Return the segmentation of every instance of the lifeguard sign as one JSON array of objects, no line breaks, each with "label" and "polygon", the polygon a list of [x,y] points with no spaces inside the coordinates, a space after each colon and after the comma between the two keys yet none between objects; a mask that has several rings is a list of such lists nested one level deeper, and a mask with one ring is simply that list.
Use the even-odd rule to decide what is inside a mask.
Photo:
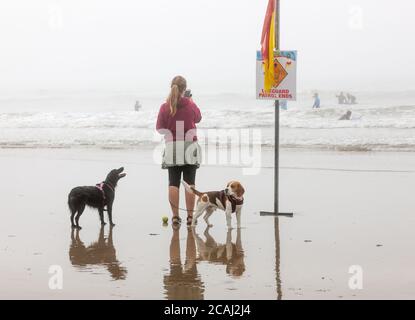
[{"label": "lifeguard sign", "polygon": [[256,76],[256,98],[260,100],[280,100],[292,101],[296,100],[296,94],[297,58],[297,51],[278,51],[274,52],[274,67],[275,73],[273,85],[270,91],[268,93],[264,88],[264,68],[263,66],[264,62],[262,56],[261,51],[257,51]]}]

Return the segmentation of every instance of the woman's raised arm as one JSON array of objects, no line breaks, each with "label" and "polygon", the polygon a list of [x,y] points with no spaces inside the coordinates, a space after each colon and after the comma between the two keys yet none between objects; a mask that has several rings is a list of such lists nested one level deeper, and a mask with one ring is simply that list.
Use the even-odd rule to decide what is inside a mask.
[{"label": "woman's raised arm", "polygon": [[193,102],[192,103],[192,107],[195,115],[195,119],[194,121],[195,123],[199,123],[201,121],[202,117],[201,112],[197,105]]}]

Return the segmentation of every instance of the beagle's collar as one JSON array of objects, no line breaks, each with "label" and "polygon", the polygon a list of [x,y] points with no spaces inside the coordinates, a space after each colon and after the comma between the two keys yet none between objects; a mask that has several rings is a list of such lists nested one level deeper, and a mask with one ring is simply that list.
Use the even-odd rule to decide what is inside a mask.
[{"label": "beagle's collar", "polygon": [[[227,194],[225,190],[224,190],[219,193],[220,194],[219,198],[222,199],[226,198],[231,204],[232,208],[232,212],[235,212],[236,210],[236,206],[241,205],[243,205],[244,201],[243,196],[242,198],[238,198],[234,196],[230,195]],[[226,206],[225,201],[222,200],[222,204],[225,208]]]},{"label": "beagle's collar", "polygon": [[230,201],[233,202],[234,202],[238,205],[242,205],[244,201],[244,198],[243,197],[239,198],[240,197],[230,196],[229,195],[227,196]]}]

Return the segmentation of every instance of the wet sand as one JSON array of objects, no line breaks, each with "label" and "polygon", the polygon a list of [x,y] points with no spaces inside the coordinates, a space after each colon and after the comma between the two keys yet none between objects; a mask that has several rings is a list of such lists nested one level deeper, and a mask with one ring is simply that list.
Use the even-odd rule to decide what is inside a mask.
[{"label": "wet sand", "polygon": [[[47,299],[352,299],[413,299],[415,295],[415,250],[415,198],[413,194],[415,182],[415,153],[346,153],[283,150],[281,158],[281,206],[283,211],[294,211],[294,218],[260,217],[259,211],[272,209],[272,151],[264,152],[262,170],[258,176],[243,176],[241,167],[203,167],[198,174],[198,185],[202,190],[221,189],[227,180],[236,179],[243,181],[247,191],[243,215],[243,230],[226,231],[224,214],[218,211],[212,216],[213,228],[207,230],[201,220],[194,234],[183,225],[179,232],[162,226],[161,217],[169,214],[166,173],[152,162],[152,150],[42,149],[1,149],[0,156],[2,167],[0,243],[0,298]],[[81,219],[82,229],[79,233],[71,230],[66,202],[68,193],[73,186],[92,185],[103,180],[109,169],[124,166],[128,175],[118,186],[114,210],[115,227],[101,229],[97,212],[87,209]],[[351,265],[360,265],[363,270],[363,290],[351,290],[348,285]],[[51,290],[48,285],[51,276],[48,272],[51,265],[61,266],[63,273],[63,290]]]}]

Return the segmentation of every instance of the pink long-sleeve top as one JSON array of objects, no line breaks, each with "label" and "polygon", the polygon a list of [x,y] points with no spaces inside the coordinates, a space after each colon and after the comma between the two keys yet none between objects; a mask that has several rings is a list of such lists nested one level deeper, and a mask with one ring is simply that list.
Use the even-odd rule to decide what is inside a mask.
[{"label": "pink long-sleeve top", "polygon": [[[156,130],[165,136],[166,142],[175,141],[188,140],[190,136],[193,141],[197,141],[196,128],[196,124],[200,122],[202,118],[200,110],[197,106],[191,99],[185,97],[181,97],[178,103],[176,113],[173,117],[170,113],[170,106],[168,102],[164,103],[160,108],[157,121]],[[185,136],[192,130],[188,137]],[[183,130],[179,129],[183,127]]]}]

